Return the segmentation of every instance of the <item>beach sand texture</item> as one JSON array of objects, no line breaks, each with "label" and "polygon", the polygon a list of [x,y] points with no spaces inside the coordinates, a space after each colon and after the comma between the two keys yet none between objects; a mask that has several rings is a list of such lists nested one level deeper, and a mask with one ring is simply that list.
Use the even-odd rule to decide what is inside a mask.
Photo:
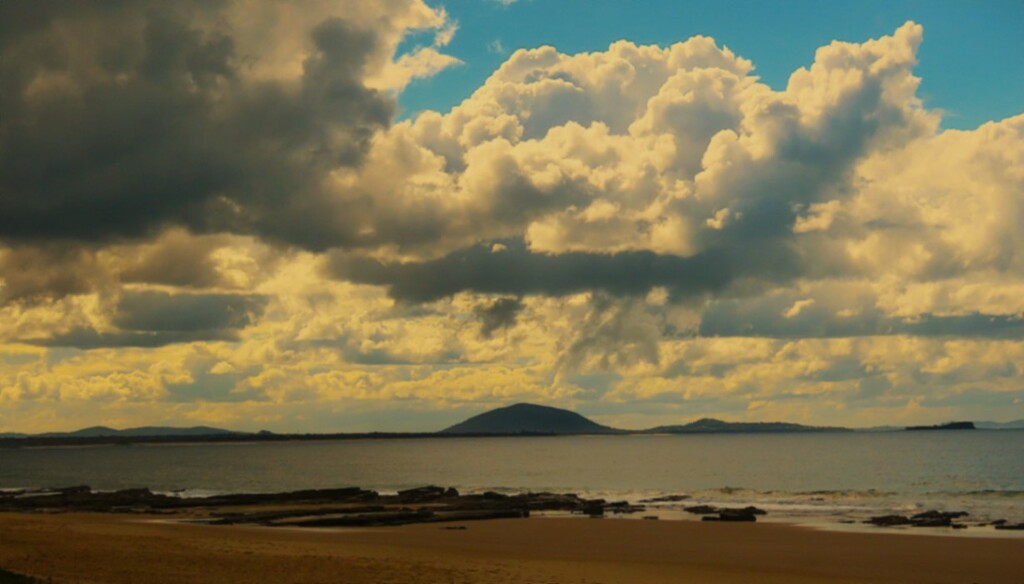
[{"label": "beach sand texture", "polygon": [[108,514],[0,514],[0,567],[60,583],[102,584],[210,582],[253,583],[629,583],[708,582],[735,583],[886,582],[934,584],[1024,584],[1024,540],[826,532],[778,524],[713,524],[693,522],[542,518],[472,522],[464,530],[429,524],[389,528],[322,530],[179,524]]}]

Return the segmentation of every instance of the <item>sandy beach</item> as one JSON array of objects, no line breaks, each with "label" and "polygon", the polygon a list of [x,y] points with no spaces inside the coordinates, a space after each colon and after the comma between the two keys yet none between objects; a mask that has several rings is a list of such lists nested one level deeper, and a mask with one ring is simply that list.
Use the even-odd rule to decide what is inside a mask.
[{"label": "sandy beach", "polygon": [[183,582],[282,583],[494,582],[503,583],[764,582],[768,583],[861,582],[1019,584],[1024,581],[1024,540],[926,536],[918,535],[826,532],[788,525],[545,518],[470,522],[456,526],[427,524],[380,528],[323,530],[181,524],[125,515],[76,513],[40,514],[0,513],[0,567],[55,583],[179,583]]}]

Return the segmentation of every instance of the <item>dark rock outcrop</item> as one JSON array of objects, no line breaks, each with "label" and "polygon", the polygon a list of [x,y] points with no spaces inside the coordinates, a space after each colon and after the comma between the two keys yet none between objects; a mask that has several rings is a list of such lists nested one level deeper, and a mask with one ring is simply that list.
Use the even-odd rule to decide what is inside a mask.
[{"label": "dark rock outcrop", "polygon": [[85,486],[26,492],[16,496],[0,492],[0,510],[16,511],[23,510],[54,509],[72,511],[117,512],[127,510],[138,511],[248,505],[281,504],[320,504],[370,501],[378,498],[378,493],[354,487],[347,488],[306,490],[276,493],[234,494],[195,498],[183,498],[153,493],[147,488],[128,489],[111,492],[96,492]]},{"label": "dark rock outcrop", "polygon": [[615,501],[617,502],[605,503],[605,511],[614,514],[632,514],[645,511],[646,507],[642,505],[633,505],[626,501]]},{"label": "dark rock outcrop", "polygon": [[917,527],[944,527],[955,526],[952,522],[955,519],[967,516],[968,512],[945,512],[933,510],[928,511],[911,516],[911,525]]},{"label": "dark rock outcrop", "polygon": [[508,495],[493,492],[463,495],[452,487],[429,486],[403,490],[393,495],[381,495],[377,492],[353,487],[273,493],[252,493],[186,498],[154,493],[144,487],[113,492],[96,492],[85,486],[37,491],[0,492],[0,511],[78,511],[124,513],[174,513],[187,510],[187,520],[217,525],[247,524],[269,526],[311,527],[380,526],[414,523],[452,522],[529,517],[533,511],[561,511],[601,517],[608,513],[633,513],[644,509],[625,501],[607,502],[602,499],[584,499],[572,493],[524,493]]},{"label": "dark rock outcrop", "polygon": [[663,496],[645,499],[640,500],[640,503],[658,503],[679,502],[692,499],[689,495],[666,495],[668,496]]},{"label": "dark rock outcrop", "polygon": [[755,522],[758,515],[765,515],[767,511],[751,506],[741,508],[720,508],[716,510],[717,517],[707,514],[702,517],[702,521],[742,522]]},{"label": "dark rock outcrop", "polygon": [[[73,486],[60,488],[53,490],[57,493],[64,495],[77,495],[86,494],[91,492],[91,488],[86,485],[79,485],[77,486]],[[45,494],[45,491],[41,493]]]},{"label": "dark rock outcrop", "polygon": [[444,487],[434,486],[426,486],[398,491],[397,495],[402,501],[416,502],[433,501],[445,497],[448,492]]},{"label": "dark rock outcrop", "polygon": [[694,506],[684,507],[684,511],[692,514],[701,515],[712,515],[718,513],[718,508],[713,506],[707,505],[698,505]]},{"label": "dark rock outcrop", "polygon": [[952,520],[969,515],[964,511],[948,512],[933,510],[929,510],[909,517],[901,515],[889,515],[873,517],[864,522],[881,527],[902,526],[907,525],[913,527],[945,527],[962,528],[961,524],[954,524]]},{"label": "dark rock outcrop", "polygon": [[874,516],[864,522],[866,523],[883,527],[905,525],[909,525],[911,522],[908,517],[900,515],[887,515],[883,516]]},{"label": "dark rock outcrop", "polygon": [[427,522],[435,518],[435,513],[427,509],[384,511],[377,512],[306,518],[300,518],[280,524],[292,527],[355,527],[388,526]]},{"label": "dark rock outcrop", "polygon": [[[765,510],[753,506],[749,506],[742,508],[734,508],[716,507],[708,505],[697,505],[695,506],[685,507],[684,510],[692,514],[709,516],[710,515],[728,515],[743,516],[750,515],[754,516],[768,514]],[[716,519],[707,519],[710,520],[718,520]]]},{"label": "dark rock outcrop", "polygon": [[701,522],[755,522],[759,518],[753,513],[749,513],[739,509],[733,509],[731,510],[725,510],[719,513],[717,517],[713,515],[707,515],[700,517]]}]

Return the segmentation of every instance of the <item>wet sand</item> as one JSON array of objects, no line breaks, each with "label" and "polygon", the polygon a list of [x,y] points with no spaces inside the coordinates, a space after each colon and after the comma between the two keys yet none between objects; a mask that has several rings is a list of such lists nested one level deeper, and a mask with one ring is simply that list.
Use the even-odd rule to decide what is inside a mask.
[{"label": "wet sand", "polygon": [[1024,539],[993,539],[891,534],[823,532],[789,525],[562,518],[539,518],[470,522],[455,530],[451,524],[328,530],[182,524],[129,515],[76,513],[0,513],[0,568],[35,576],[56,583],[150,583],[217,582],[246,583],[472,583],[638,583],[701,582],[736,583],[885,582],[943,584],[1024,583]]}]

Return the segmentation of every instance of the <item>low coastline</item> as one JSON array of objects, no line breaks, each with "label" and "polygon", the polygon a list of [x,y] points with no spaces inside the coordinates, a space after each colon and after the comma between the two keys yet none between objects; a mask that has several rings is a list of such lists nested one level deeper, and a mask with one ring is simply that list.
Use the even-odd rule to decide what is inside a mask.
[{"label": "low coastline", "polygon": [[[0,498],[0,569],[50,582],[339,582],[676,582],[682,580],[724,582],[904,582],[909,583],[1018,582],[1024,570],[1024,532],[941,528],[874,527],[863,524],[802,526],[777,520],[759,508],[724,508],[697,504],[686,494],[638,503],[583,498],[572,493],[459,493],[453,488],[425,487],[389,494],[354,488],[183,498],[137,489],[101,493],[82,486],[49,491],[4,492]],[[690,521],[664,514],[661,505],[676,505]],[[972,537],[949,537],[970,531]]]},{"label": "low coastline", "polygon": [[699,582],[844,583],[890,582],[948,584],[970,582],[1019,584],[1024,568],[1021,540],[823,532],[784,524],[600,520],[540,517],[447,524],[423,524],[375,528],[285,529],[243,525],[223,526],[186,523],[168,519],[107,513],[68,512],[64,513],[0,513],[0,568],[52,582],[157,583],[186,582],[380,582],[581,582],[603,583],[695,581]]}]

